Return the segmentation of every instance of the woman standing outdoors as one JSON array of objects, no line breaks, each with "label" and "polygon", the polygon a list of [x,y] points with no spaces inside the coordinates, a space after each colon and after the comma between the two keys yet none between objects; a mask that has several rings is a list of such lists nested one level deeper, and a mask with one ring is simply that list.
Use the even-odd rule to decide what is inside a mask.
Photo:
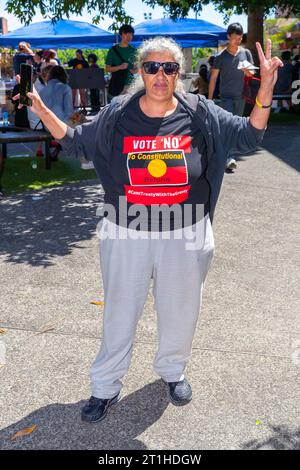
[{"label": "woman standing outdoors", "polygon": [[[101,230],[100,254],[105,296],[102,345],[91,369],[92,395],[82,411],[82,420],[94,423],[103,419],[111,405],[119,400],[122,386],[121,380],[129,368],[136,328],[153,278],[155,305],[157,311],[159,344],[154,363],[155,370],[165,383],[172,404],[183,405],[192,399],[192,388],[183,374],[191,353],[192,343],[201,305],[201,299],[204,282],[214,252],[214,242],[211,222],[222,182],[228,150],[234,148],[242,152],[253,150],[261,140],[269,117],[273,88],[277,78],[277,70],[283,63],[276,57],[271,58],[271,42],[268,40],[265,56],[259,43],[257,47],[260,60],[261,84],[256,104],[249,119],[234,116],[203,97],[182,92],[179,77],[183,64],[182,51],[176,43],[166,38],[155,38],[142,44],[138,53],[139,79],[129,94],[117,97],[99,113],[93,122],[72,130],[48,109],[36,93],[29,94],[33,101],[33,109],[53,135],[73,155],[85,154],[86,158],[92,158],[105,191],[106,213]],[[168,229],[164,215],[154,221],[154,208],[172,209]],[[191,245],[191,234],[198,242]],[[109,213],[113,214],[112,207],[116,212],[116,221]],[[124,200],[128,206],[125,212],[122,207]],[[136,224],[137,213],[142,214]]]}]

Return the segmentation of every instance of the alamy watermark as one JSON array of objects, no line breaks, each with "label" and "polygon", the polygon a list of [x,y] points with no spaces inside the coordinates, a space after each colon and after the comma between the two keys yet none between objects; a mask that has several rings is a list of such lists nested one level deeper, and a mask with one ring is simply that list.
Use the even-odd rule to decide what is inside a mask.
[{"label": "alamy watermark", "polygon": [[296,105],[300,104],[300,79],[298,80],[293,81],[292,85],[292,89],[296,89],[292,94],[291,100],[294,105]]},{"label": "alamy watermark", "polygon": [[127,204],[126,196],[119,196],[118,211],[114,205],[106,203],[98,206],[96,215],[101,218],[97,226],[97,234],[100,239],[127,239],[136,240],[140,239],[185,240],[185,250],[198,250],[202,248],[205,240],[206,218],[204,215],[204,204],[198,204],[197,205],[187,204],[183,205],[179,204],[167,205],[169,204],[157,204],[149,206],[141,204]]}]

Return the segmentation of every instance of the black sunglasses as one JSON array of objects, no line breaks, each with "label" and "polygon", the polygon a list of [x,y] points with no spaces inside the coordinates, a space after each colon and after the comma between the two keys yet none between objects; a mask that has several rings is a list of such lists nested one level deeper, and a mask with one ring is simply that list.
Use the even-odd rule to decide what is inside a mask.
[{"label": "black sunglasses", "polygon": [[165,62],[147,61],[142,64],[143,70],[144,68],[145,73],[154,75],[158,72],[160,67],[162,66],[163,68],[164,73],[168,75],[172,75],[176,74],[179,70],[180,65],[176,62]]}]

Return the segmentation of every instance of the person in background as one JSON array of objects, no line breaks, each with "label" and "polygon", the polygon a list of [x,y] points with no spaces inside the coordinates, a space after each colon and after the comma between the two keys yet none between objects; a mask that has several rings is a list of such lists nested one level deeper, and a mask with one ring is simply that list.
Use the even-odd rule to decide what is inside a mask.
[{"label": "person in background", "polygon": [[[97,89],[91,89],[90,91],[91,103],[92,111],[97,113],[100,109],[100,93],[99,89],[95,88]],[[99,68],[98,64],[97,63],[98,57],[93,53],[88,55],[88,61],[90,68]]]},{"label": "person in background", "polygon": [[294,52],[293,53],[293,59],[294,63],[296,63],[300,61],[300,43],[298,44],[294,47],[293,46],[292,51],[296,51]]},{"label": "person in background", "polygon": [[132,26],[124,24],[119,28],[119,34],[121,41],[110,49],[109,50],[106,59],[105,71],[111,73],[111,77],[108,90],[108,102],[110,102],[113,96],[117,96],[125,92],[132,81],[133,80],[135,71],[134,66],[136,50],[130,43],[132,41],[134,33],[134,29]]},{"label": "person in background", "polygon": [[41,51],[36,51],[34,55],[33,60],[34,73],[38,75],[41,73],[41,68],[44,60],[43,55],[43,50],[39,50]]},{"label": "person in background", "polygon": [[201,64],[200,67],[199,72],[199,76],[192,83],[196,90],[194,93],[197,93],[203,95],[207,98],[208,96],[208,87],[209,81],[208,72],[208,68],[206,64]]},{"label": "person in background", "polygon": [[94,68],[99,68],[98,63],[97,65],[98,57],[95,55],[97,54],[92,53],[88,55],[88,61],[89,67]]},{"label": "person in background", "polygon": [[74,69],[80,70],[84,68],[88,68],[89,66],[88,62],[86,60],[83,55],[83,53],[81,49],[77,49],[79,50],[76,50],[76,57],[68,62],[68,66],[73,68]]},{"label": "person in background", "polygon": [[41,68],[45,67],[48,65],[54,65],[52,66],[58,65],[58,62],[55,57],[56,53],[54,50],[50,49],[51,50],[45,50],[43,53],[43,60],[44,58]]},{"label": "person in background", "polygon": [[[77,126],[80,126],[89,122],[85,115],[78,111],[74,111],[74,112],[68,121],[68,126],[71,128],[76,129]],[[92,160],[87,159],[83,154],[79,156],[80,162],[80,166],[82,170],[90,170],[95,168]]]},{"label": "person in background", "polygon": [[[253,59],[250,51],[240,46],[243,39],[243,29],[240,23],[231,23],[227,29],[228,45],[221,53],[216,56],[211,71],[208,98],[213,99],[217,79],[220,73],[220,106],[224,109],[235,115],[242,116],[244,110],[245,102],[242,95],[244,86],[244,80],[245,76],[251,76],[254,74],[246,69],[238,69],[239,62],[246,60],[253,65]],[[228,155],[226,168],[232,172],[237,167],[234,153]]]},{"label": "person in background", "polygon": [[20,67],[22,63],[26,63],[29,60],[33,59],[34,55],[34,53],[31,48],[29,43],[23,41],[19,43],[18,48],[18,52],[14,55],[13,60],[13,68],[15,76],[20,74]]},{"label": "person in background", "polygon": [[[278,78],[274,88],[274,94],[288,94],[292,92],[291,88],[293,79],[294,67],[291,62],[291,52],[287,50],[281,53],[281,59],[283,63],[283,67],[278,70]],[[283,101],[286,101],[289,109],[292,107],[291,98],[286,100],[278,100],[278,113],[283,106]]]},{"label": "person in background", "polygon": [[[219,98],[220,90],[220,75],[218,75],[215,85],[213,96],[213,99],[215,99]],[[209,67],[208,78],[209,76],[209,81],[210,83],[211,74],[211,70],[212,70],[215,59],[215,56],[213,55],[211,56],[210,56],[207,62],[208,62]]]},{"label": "person in background", "polygon": [[[68,66],[74,68],[72,69],[80,70],[85,68],[89,68],[89,65],[85,58],[84,59],[83,53],[81,49],[77,49],[79,50],[76,50],[76,58],[73,59],[68,62]],[[85,89],[79,89],[80,101],[83,108],[83,111],[86,115],[86,108],[87,104],[86,91]],[[78,89],[74,89],[72,90],[73,98],[73,106],[75,106],[75,100],[77,93]]]},{"label": "person in background", "polygon": [[35,87],[38,93],[47,85],[49,78],[50,72],[54,66],[55,65],[50,64],[50,65],[45,66],[42,70],[40,75],[38,75],[34,84]]},{"label": "person in background", "polygon": [[293,68],[293,81],[298,80],[300,80],[300,59],[294,63]]},{"label": "person in background", "polygon": [[[44,87],[40,92],[40,97],[49,109],[63,122],[67,123],[74,111],[72,99],[72,91],[69,85],[67,84],[68,80],[67,74],[63,67],[57,65],[51,67],[48,78],[47,86]],[[51,160],[56,161],[61,148],[60,144],[54,141],[50,145],[55,148],[51,155]]]},{"label": "person in background", "polygon": [[53,53],[54,58],[59,66],[60,64],[61,66],[61,61],[59,59],[57,55],[57,51],[53,49],[49,50]]},{"label": "person in background", "polygon": [[[46,65],[39,74],[35,73],[34,76],[34,86],[37,93],[40,94],[42,90],[46,87],[51,69],[55,66],[52,65]],[[27,109],[29,124],[32,130],[43,130],[43,125],[40,119],[38,119],[35,113],[34,114],[29,106]],[[36,157],[43,157],[43,147],[42,143],[38,143],[36,153]]]}]

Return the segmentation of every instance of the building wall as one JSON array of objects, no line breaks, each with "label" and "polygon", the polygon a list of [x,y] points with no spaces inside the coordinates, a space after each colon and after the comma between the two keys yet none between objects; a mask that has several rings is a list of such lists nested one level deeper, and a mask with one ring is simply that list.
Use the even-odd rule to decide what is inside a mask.
[{"label": "building wall", "polygon": [[3,17],[0,17],[0,34],[7,34],[8,32],[8,28],[7,19]]}]

